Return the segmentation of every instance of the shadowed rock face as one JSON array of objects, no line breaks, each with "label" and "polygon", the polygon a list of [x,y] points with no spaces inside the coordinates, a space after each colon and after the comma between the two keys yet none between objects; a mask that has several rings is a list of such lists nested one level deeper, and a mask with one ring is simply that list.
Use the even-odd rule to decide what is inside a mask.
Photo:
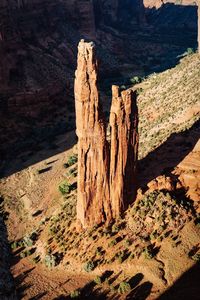
[{"label": "shadowed rock face", "polygon": [[86,43],[82,40],[79,44],[78,51],[78,65],[76,73],[75,86],[76,116],[76,124],[78,140],[78,190],[77,217],[81,222],[84,227],[92,226],[104,222],[109,222],[114,218],[118,217],[127,207],[129,203],[133,201],[136,187],[135,182],[135,173],[137,157],[138,142],[137,127],[138,123],[136,101],[136,93],[131,90],[123,91],[120,96],[119,87],[113,85],[113,98],[110,117],[111,140],[110,145],[106,139],[106,125],[102,113],[97,85],[97,62],[95,56],[95,48],[93,43]]},{"label": "shadowed rock face", "polygon": [[136,94],[131,90],[124,91],[120,94],[118,86],[112,86],[112,96],[113,94],[110,116],[111,138],[110,165],[110,196],[112,209],[112,213],[114,218],[118,217],[128,206],[134,198],[135,194],[135,185],[136,187],[135,177],[137,157],[138,145],[138,136],[137,132],[138,122],[138,118],[136,102]]}]

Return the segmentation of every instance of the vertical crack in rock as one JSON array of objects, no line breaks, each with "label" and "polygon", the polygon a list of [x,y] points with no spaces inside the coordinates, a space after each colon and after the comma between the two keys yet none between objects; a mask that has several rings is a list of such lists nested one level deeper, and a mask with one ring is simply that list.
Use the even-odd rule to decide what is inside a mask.
[{"label": "vertical crack in rock", "polygon": [[77,213],[77,217],[81,222],[84,227],[89,226],[111,220],[111,214],[109,190],[109,176],[108,172],[109,164],[109,150],[108,143],[106,139],[106,128],[99,101],[99,95],[97,87],[97,62],[95,58],[95,51],[94,44],[81,41],[78,48],[78,65],[76,73],[75,85],[76,115],[76,124],[78,140],[78,192]]},{"label": "vertical crack in rock", "polygon": [[113,218],[117,218],[128,206],[134,199],[136,188],[136,168],[138,145],[138,135],[137,131],[138,123],[138,115],[136,101],[136,92],[130,89],[120,93],[118,86],[112,86],[113,96],[110,117],[111,140],[109,144],[106,138],[106,126],[102,112],[97,85],[97,73],[98,69],[95,54],[95,47],[93,43],[87,43],[81,40],[78,47],[78,63],[75,81],[76,131],[78,138],[78,189],[77,212],[77,219],[81,221],[84,228],[105,222],[110,222]]},{"label": "vertical crack in rock", "polygon": [[136,103],[136,91],[132,91],[131,89],[124,91],[121,94],[118,86],[112,86],[112,92],[113,96],[112,101],[110,116],[111,140],[110,163],[110,197],[113,217],[116,218],[123,212],[134,199],[136,188],[136,177],[135,179],[137,157],[138,145],[138,136],[137,132],[138,122],[138,115]]}]

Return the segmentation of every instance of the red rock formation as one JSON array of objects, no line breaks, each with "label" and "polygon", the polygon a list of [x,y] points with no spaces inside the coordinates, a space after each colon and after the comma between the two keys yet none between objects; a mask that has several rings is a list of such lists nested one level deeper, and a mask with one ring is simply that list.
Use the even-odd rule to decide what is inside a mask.
[{"label": "red rock formation", "polygon": [[138,140],[137,129],[138,121],[137,116],[136,93],[130,90],[119,93],[119,87],[113,86],[113,99],[110,118],[111,137],[110,146],[106,138],[106,128],[99,101],[99,95],[97,87],[97,63],[95,57],[95,51],[94,44],[81,41],[79,45],[78,58],[78,67],[76,72],[75,87],[76,115],[76,122],[78,141],[78,192],[77,217],[81,222],[84,227],[92,226],[104,222],[108,222],[113,218],[117,217],[127,208],[128,204],[132,202],[134,198],[136,188],[135,183],[135,171],[137,158]]},{"label": "red rock formation", "polygon": [[200,0],[198,2],[198,51],[200,55]]},{"label": "red rock formation", "polygon": [[106,140],[106,130],[104,121],[102,117],[97,86],[97,63],[95,56],[94,44],[81,41],[78,48],[78,67],[76,73],[75,88],[76,121],[78,141],[78,192],[77,217],[81,222],[84,227],[87,227],[107,221],[111,220],[111,212],[109,198],[109,180],[108,176],[109,166],[109,153],[108,144]]},{"label": "red rock formation", "polygon": [[138,145],[138,136],[137,132],[138,120],[138,115],[136,103],[136,91],[132,91],[131,89],[124,91],[121,94],[118,86],[113,86],[112,89],[113,96],[110,116],[111,138],[110,165],[110,197],[113,217],[116,218],[123,212],[134,199],[136,188],[136,180],[135,176],[136,168]]}]

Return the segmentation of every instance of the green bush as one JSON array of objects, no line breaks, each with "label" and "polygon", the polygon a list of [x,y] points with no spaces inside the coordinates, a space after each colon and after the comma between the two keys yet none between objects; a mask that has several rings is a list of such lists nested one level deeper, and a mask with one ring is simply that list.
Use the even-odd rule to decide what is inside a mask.
[{"label": "green bush", "polygon": [[94,281],[96,284],[101,284],[102,282],[102,280],[100,276],[96,276],[96,279],[95,277]]},{"label": "green bush", "polygon": [[153,248],[151,246],[147,246],[149,247],[146,247],[143,251],[146,259],[151,259],[154,257]]},{"label": "green bush", "polygon": [[187,55],[190,55],[194,53],[194,49],[192,48],[187,48]]},{"label": "green bush", "polygon": [[30,236],[25,236],[23,240],[23,243],[25,247],[32,247],[33,246],[33,242]]},{"label": "green bush", "polygon": [[70,296],[72,299],[75,298],[79,298],[81,294],[79,290],[75,290],[71,292]]},{"label": "green bush", "polygon": [[113,232],[111,233],[118,233],[120,229],[120,227],[116,224],[115,223],[112,227],[111,231]]},{"label": "green bush", "polygon": [[18,243],[15,241],[11,243],[11,249],[15,250],[18,246]]},{"label": "green bush", "polygon": [[126,282],[121,282],[118,289],[118,293],[123,294],[129,292],[130,292],[131,288],[130,284]]},{"label": "green bush", "polygon": [[78,160],[78,155],[76,154],[72,155],[68,158],[68,159],[67,163],[64,164],[64,167],[67,168],[75,164]]},{"label": "green bush", "polygon": [[56,259],[55,255],[51,254],[52,255],[46,255],[44,261],[45,264],[48,268],[52,268],[56,266]]},{"label": "green bush", "polygon": [[71,190],[71,186],[66,180],[62,182],[59,186],[59,190],[63,196],[64,195],[69,194]]},{"label": "green bush", "polygon": [[200,262],[200,253],[198,253],[194,254],[191,258],[193,258],[191,259],[197,262]]},{"label": "green bush", "polygon": [[24,250],[21,254],[20,252],[20,257],[23,258],[24,258],[31,255],[31,251],[29,250]]},{"label": "green bush", "polygon": [[115,239],[111,241],[108,245],[110,247],[112,247],[117,244],[117,240]]},{"label": "green bush", "polygon": [[126,239],[124,243],[126,247],[127,245],[129,247],[131,245],[131,241],[128,239],[127,240]]},{"label": "green bush", "polygon": [[95,265],[94,264],[92,261],[89,261],[85,263],[84,267],[83,267],[85,271],[89,273],[90,272],[94,270],[95,269]]},{"label": "green bush", "polygon": [[134,77],[130,79],[130,81],[132,84],[136,84],[141,82],[141,80],[142,82],[141,77],[137,76],[134,76]]}]

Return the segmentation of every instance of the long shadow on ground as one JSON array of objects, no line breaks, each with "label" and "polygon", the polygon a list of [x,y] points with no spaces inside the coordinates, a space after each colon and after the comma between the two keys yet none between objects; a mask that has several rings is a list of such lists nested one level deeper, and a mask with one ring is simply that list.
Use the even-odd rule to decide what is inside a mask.
[{"label": "long shadow on ground", "polygon": [[157,299],[162,300],[169,300],[167,299],[173,300],[177,300],[179,299],[184,300],[188,300],[190,299],[195,300],[199,300],[200,290],[199,277],[200,279],[200,264],[198,263],[195,265],[181,276],[174,284],[172,287],[171,287]]},{"label": "long shadow on ground", "polygon": [[154,179],[158,176],[164,174],[170,173],[187,155],[191,152],[198,141],[200,137],[200,120],[198,120],[191,128],[183,132],[177,133],[173,133],[163,144],[153,151],[151,152],[144,158],[138,162],[138,169],[139,187],[146,188],[147,183]]}]

